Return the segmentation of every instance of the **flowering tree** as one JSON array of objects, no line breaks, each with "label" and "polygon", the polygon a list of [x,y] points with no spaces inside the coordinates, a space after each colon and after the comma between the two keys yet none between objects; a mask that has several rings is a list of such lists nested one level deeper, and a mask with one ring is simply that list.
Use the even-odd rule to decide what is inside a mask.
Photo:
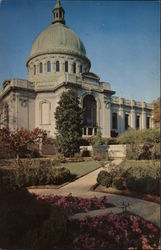
[{"label": "flowering tree", "polygon": [[47,136],[45,131],[41,129],[37,128],[31,131],[28,130],[23,128],[19,129],[15,130],[17,131],[12,132],[7,128],[4,128],[0,129],[0,137],[3,143],[7,144],[8,146],[9,151],[11,151],[15,153],[17,157],[18,162],[19,160],[21,155],[26,152],[29,144],[37,144],[41,142],[45,142]]}]

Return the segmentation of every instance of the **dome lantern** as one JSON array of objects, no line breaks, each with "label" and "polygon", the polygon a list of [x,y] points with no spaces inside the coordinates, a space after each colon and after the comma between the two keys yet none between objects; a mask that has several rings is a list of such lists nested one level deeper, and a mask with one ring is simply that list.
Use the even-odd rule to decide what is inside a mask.
[{"label": "dome lantern", "polygon": [[52,24],[57,23],[61,23],[65,25],[64,15],[65,13],[64,9],[62,8],[60,0],[57,0],[56,4],[52,12],[53,12],[53,19]]}]

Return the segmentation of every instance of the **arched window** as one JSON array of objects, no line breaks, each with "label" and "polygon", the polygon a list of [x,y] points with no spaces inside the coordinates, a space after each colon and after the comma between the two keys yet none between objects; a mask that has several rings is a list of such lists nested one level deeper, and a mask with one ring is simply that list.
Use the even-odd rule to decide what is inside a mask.
[{"label": "arched window", "polygon": [[36,75],[36,65],[34,65],[34,75]]},{"label": "arched window", "polygon": [[129,126],[129,115],[127,114],[125,114],[125,130],[128,130]]},{"label": "arched window", "polygon": [[65,72],[68,72],[68,62],[66,60],[65,65]]},{"label": "arched window", "polygon": [[40,63],[40,73],[44,72],[43,71],[43,65],[44,64]]},{"label": "arched window", "polygon": [[59,72],[60,68],[59,61],[56,61],[56,72]]},{"label": "arched window", "polygon": [[51,72],[51,62],[49,60],[47,63],[47,72]]},{"label": "arched window", "polygon": [[76,63],[73,63],[73,73],[76,73]]},{"label": "arched window", "polygon": [[140,127],[140,116],[138,114],[136,117],[136,129],[139,129]]},{"label": "arched window", "polygon": [[80,73],[82,73],[82,65],[80,65]]},{"label": "arched window", "polygon": [[112,113],[112,127],[113,129],[117,129],[117,113],[113,112],[115,113]]},{"label": "arched window", "polygon": [[146,128],[149,129],[150,127],[150,117],[147,117],[146,120]]},{"label": "arched window", "polygon": [[96,114],[97,106],[95,98],[91,95],[87,95],[83,100],[83,104],[84,116],[84,126],[96,127]]}]

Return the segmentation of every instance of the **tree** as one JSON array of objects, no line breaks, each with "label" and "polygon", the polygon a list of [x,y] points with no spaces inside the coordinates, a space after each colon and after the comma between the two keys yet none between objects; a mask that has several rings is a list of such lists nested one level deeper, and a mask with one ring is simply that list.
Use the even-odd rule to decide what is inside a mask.
[{"label": "tree", "polygon": [[58,147],[59,152],[61,153],[66,157],[74,156],[74,154],[80,151],[80,141],[82,133],[82,110],[79,105],[79,99],[75,91],[71,90],[68,91],[63,93],[61,97],[55,112],[56,126],[57,131]]},{"label": "tree", "polygon": [[33,129],[35,130],[30,131],[23,128],[15,130],[17,131],[12,132],[7,128],[3,128],[1,129],[0,130],[0,137],[3,143],[7,144],[8,146],[8,150],[15,153],[19,162],[20,157],[23,153],[27,152],[28,146],[30,144],[38,144],[41,142],[45,142],[46,138],[46,133],[45,131],[38,128]]},{"label": "tree", "polygon": [[94,145],[98,145],[96,146],[103,145],[104,144],[104,140],[102,139],[102,135],[100,127],[99,129],[98,127],[96,137],[94,141]]},{"label": "tree", "polygon": [[154,100],[153,107],[153,120],[155,127],[159,127],[160,125],[160,112],[161,112],[160,108],[161,102],[161,97],[159,97],[155,102]]}]

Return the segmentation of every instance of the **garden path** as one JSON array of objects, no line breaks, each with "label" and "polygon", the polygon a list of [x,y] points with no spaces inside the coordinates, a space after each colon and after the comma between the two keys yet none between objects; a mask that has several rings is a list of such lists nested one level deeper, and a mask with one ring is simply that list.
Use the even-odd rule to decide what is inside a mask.
[{"label": "garden path", "polygon": [[[119,195],[111,194],[107,194],[90,190],[92,186],[96,184],[97,174],[104,168],[100,168],[96,170],[83,177],[76,180],[71,183],[68,184],[59,189],[27,189],[31,192],[40,195],[68,195],[70,192],[74,196],[85,198],[99,197],[106,196],[107,198],[107,202],[115,205],[116,207],[112,208],[108,208],[103,210],[98,211],[98,210],[90,212],[84,214],[82,213],[76,216],[81,218],[82,217],[87,214],[92,216],[101,215],[106,214],[104,213],[111,212],[118,213],[122,211],[121,207],[124,201],[125,204],[129,203],[128,211],[129,211],[140,216],[149,221],[150,221],[158,226],[160,226],[160,205],[153,202],[151,202],[135,198]],[[116,159],[112,162],[116,165],[120,164],[122,160],[123,159]]]}]

